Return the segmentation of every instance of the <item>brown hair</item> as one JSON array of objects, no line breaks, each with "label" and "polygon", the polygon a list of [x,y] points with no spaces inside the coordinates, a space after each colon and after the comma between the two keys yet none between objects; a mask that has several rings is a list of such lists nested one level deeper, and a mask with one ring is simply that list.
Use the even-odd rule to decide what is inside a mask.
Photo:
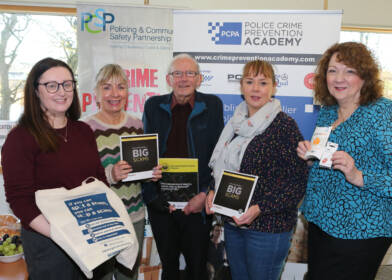
[{"label": "brown hair", "polygon": [[347,66],[356,70],[358,75],[364,82],[360,92],[360,105],[366,105],[378,99],[382,96],[383,84],[380,78],[380,71],[377,63],[372,54],[364,44],[355,42],[346,42],[344,43],[338,43],[331,46],[323,55],[317,66],[314,82],[315,100],[319,102],[323,105],[333,105],[338,104],[336,100],[330,93],[327,86],[327,72],[330,60],[333,55],[337,52],[337,60]]},{"label": "brown hair", "polygon": [[253,61],[247,62],[243,69],[243,72],[241,80],[241,86],[242,84],[244,77],[255,76],[262,74],[267,78],[271,78],[274,86],[276,83],[275,75],[273,67],[270,63],[265,61],[259,60],[255,60]]},{"label": "brown hair", "polygon": [[[51,58],[45,58],[35,64],[28,75],[24,89],[24,111],[19,120],[18,125],[28,130],[34,137],[42,151],[47,152],[52,152],[58,150],[58,137],[56,132],[49,123],[44,110],[42,109],[40,100],[37,93],[38,83],[40,78],[44,72],[54,67],[62,67],[67,69],[71,74],[73,80],[75,80],[72,69],[65,63],[63,61]],[[71,120],[79,120],[81,113],[80,105],[76,86],[73,92],[73,99],[71,104],[66,113],[66,117]]]}]

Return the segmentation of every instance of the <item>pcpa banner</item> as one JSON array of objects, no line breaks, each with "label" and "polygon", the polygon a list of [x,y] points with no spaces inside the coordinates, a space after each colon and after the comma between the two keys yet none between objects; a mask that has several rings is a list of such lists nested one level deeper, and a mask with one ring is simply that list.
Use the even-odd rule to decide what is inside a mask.
[{"label": "pcpa banner", "polygon": [[78,5],[77,9],[78,19],[78,28],[79,74],[78,79],[83,115],[91,114],[97,111],[94,91],[96,74],[103,65],[110,63],[117,63],[123,68],[128,78],[129,93],[127,111],[141,119],[146,98],[168,92],[165,77],[168,65],[172,56],[172,39],[173,35],[172,22],[172,11],[168,9],[117,6],[87,5]]},{"label": "pcpa banner", "polygon": [[268,61],[275,66],[276,78],[278,84],[276,97],[281,101],[284,111],[293,117],[297,122],[305,138],[310,139],[313,131],[318,111],[313,105],[312,90],[312,80],[315,67],[324,51],[334,43],[339,41],[339,36],[341,25],[341,11],[213,11],[174,11],[174,39],[173,50],[175,54],[185,52],[191,54],[200,64],[204,80],[199,91],[218,95],[222,99],[224,106],[225,121],[229,120],[238,104],[242,101],[240,94],[240,82],[243,65],[249,61],[259,59]]},{"label": "pcpa banner", "polygon": [[[339,41],[341,24],[342,11],[210,11],[174,11],[173,25],[175,34],[173,48],[174,54],[186,52],[193,56],[199,62],[204,80],[199,91],[218,95],[224,103],[224,111],[225,123],[229,120],[238,104],[242,101],[239,82],[242,76],[242,68],[249,61],[259,59],[267,61],[274,65],[277,84],[276,98],[281,101],[282,109],[296,120],[305,138],[310,140],[313,133],[318,112],[318,106],[313,105],[313,80],[315,67],[326,49],[333,44]],[[307,252],[306,247],[307,233],[306,224],[300,218],[295,233],[292,239],[292,245],[286,266],[282,275],[282,279],[302,279],[307,269]]]}]

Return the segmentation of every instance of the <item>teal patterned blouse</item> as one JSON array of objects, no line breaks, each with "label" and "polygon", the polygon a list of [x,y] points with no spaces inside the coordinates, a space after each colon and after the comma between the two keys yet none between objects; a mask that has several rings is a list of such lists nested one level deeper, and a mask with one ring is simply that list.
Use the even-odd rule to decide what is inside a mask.
[{"label": "teal patterned blouse", "polygon": [[[365,106],[361,106],[343,123],[330,133],[329,141],[339,144],[338,150],[345,151],[353,157],[356,167],[363,172],[364,187],[355,186],[346,181],[343,173],[337,170],[320,168],[317,160],[311,168],[305,198],[301,209],[307,220],[315,224],[328,234],[337,238],[348,239],[365,239],[379,237],[392,237],[392,101],[381,97],[375,102]],[[337,112],[338,106],[324,106],[320,111],[317,126],[331,126],[338,116]]]}]

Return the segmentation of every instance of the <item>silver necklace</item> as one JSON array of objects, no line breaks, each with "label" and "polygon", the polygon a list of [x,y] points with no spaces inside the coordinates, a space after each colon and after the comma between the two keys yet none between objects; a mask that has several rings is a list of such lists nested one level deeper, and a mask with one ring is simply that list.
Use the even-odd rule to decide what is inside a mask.
[{"label": "silver necklace", "polygon": [[67,130],[68,126],[68,120],[65,127],[65,136],[61,135],[63,134],[58,133],[58,134],[64,141],[65,142],[67,143],[68,142],[67,135],[68,137],[67,133],[68,129]]}]

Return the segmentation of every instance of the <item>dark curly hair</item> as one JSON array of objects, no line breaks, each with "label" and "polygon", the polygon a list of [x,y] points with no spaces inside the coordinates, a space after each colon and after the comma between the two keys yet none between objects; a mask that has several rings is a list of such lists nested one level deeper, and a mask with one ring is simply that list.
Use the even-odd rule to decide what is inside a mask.
[{"label": "dark curly hair", "polygon": [[329,63],[332,56],[337,52],[337,60],[347,66],[356,70],[358,75],[364,82],[360,92],[360,98],[359,105],[367,105],[382,97],[383,88],[383,84],[380,78],[380,70],[378,65],[372,54],[364,44],[355,42],[346,42],[344,43],[338,43],[331,46],[323,55],[317,66],[314,82],[315,100],[323,105],[333,105],[338,104],[336,100],[330,93],[327,86],[327,72]]}]

